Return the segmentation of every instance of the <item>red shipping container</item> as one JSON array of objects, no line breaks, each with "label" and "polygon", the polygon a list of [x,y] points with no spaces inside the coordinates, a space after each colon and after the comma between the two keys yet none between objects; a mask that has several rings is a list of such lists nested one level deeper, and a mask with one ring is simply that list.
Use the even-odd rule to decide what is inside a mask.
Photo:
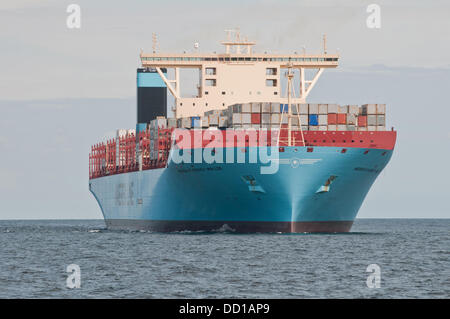
[{"label": "red shipping container", "polygon": [[328,114],[328,125],[333,125],[337,124],[337,114]]},{"label": "red shipping container", "polygon": [[252,113],[251,116],[251,124],[260,124],[261,122],[261,114],[259,113]]},{"label": "red shipping container", "polygon": [[337,124],[346,124],[346,120],[347,114],[340,113],[342,114],[337,114]]},{"label": "red shipping container", "polygon": [[358,116],[358,126],[361,127],[366,127],[367,125],[367,116]]}]

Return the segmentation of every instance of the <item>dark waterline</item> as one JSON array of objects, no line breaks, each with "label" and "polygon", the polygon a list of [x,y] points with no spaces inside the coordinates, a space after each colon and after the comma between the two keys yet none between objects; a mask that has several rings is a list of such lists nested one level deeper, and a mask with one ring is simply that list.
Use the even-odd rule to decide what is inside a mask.
[{"label": "dark waterline", "polygon": [[[0,298],[262,298],[450,298],[450,219],[360,219],[355,222],[351,233],[341,234],[237,234],[226,232],[196,232],[162,233],[109,231],[102,220],[34,220],[0,221]],[[66,266],[77,263],[81,269],[81,289],[66,288]],[[378,264],[381,269],[381,288],[369,289],[366,284],[368,264]]]}]

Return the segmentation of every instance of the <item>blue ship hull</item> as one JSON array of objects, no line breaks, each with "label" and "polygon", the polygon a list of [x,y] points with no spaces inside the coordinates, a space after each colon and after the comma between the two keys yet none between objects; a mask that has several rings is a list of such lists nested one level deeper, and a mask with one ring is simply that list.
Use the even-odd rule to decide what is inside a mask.
[{"label": "blue ship hull", "polygon": [[203,163],[193,164],[176,164],[172,161],[164,168],[132,172],[91,179],[89,186],[100,206],[108,228],[115,229],[166,231],[202,230],[207,231],[223,229],[241,232],[345,232],[349,231],[360,207],[372,184],[391,158],[392,150],[374,149],[348,148],[345,153],[341,153],[342,147],[314,147],[314,152],[307,152],[306,147],[285,147],[284,152],[280,153],[278,173],[272,174],[261,174],[260,168],[269,164],[254,163],[212,164]]}]

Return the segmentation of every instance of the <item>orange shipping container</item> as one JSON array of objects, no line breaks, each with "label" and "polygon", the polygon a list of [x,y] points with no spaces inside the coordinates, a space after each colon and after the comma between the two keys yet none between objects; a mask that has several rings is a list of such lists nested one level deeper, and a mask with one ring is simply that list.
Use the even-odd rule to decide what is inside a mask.
[{"label": "orange shipping container", "polygon": [[337,114],[337,124],[346,124],[346,120],[347,114],[339,113],[341,114]]},{"label": "orange shipping container", "polygon": [[366,127],[367,125],[367,116],[365,115],[360,115],[362,116],[358,116],[358,127]]},{"label": "orange shipping container", "polygon": [[333,125],[337,124],[337,114],[328,114],[328,125]]},{"label": "orange shipping container", "polygon": [[251,124],[260,124],[261,122],[261,114],[259,113],[252,113],[251,116]]}]

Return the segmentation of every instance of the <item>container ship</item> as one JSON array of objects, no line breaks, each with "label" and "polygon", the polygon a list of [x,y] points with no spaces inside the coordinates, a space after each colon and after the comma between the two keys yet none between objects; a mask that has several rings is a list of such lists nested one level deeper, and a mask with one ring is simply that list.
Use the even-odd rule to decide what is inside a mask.
[{"label": "container ship", "polygon": [[[360,207],[372,184],[391,158],[396,139],[396,130],[386,130],[386,104],[351,105],[307,103],[306,99],[325,69],[338,67],[339,56],[327,53],[325,48],[322,54],[273,54],[253,52],[254,42],[242,39],[238,35],[223,42],[225,53],[163,53],[155,51],[140,54],[141,65],[137,70],[137,123],[135,129],[117,130],[116,137],[92,146],[89,158],[89,188],[101,208],[108,229],[145,230],[160,232],[193,231],[278,232],[284,233],[307,232],[349,232]],[[188,97],[181,95],[181,68],[197,70],[199,77],[196,94]],[[173,105],[168,115],[168,93],[173,96]]]}]

